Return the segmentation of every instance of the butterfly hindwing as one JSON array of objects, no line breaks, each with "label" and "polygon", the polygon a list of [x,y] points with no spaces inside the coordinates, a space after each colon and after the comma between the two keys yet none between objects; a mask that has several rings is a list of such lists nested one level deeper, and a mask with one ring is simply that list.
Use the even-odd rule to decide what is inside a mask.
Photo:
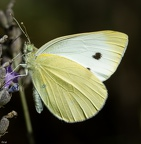
[{"label": "butterfly hindwing", "polygon": [[67,122],[75,122],[82,121],[91,117],[95,115],[103,106],[106,100],[107,96],[107,91],[103,83],[91,72],[82,66],[73,61],[70,60],[63,57],[51,54],[41,54],[36,57],[34,64],[35,63],[31,69],[30,73],[32,78],[33,83],[41,98],[43,102],[50,111],[57,117]]}]

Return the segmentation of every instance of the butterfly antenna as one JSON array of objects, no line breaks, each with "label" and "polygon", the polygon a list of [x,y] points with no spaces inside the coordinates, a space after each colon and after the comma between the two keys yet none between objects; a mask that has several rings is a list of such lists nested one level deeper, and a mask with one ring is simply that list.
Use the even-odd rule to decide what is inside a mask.
[{"label": "butterfly antenna", "polygon": [[21,22],[21,26],[22,25],[24,29],[24,33],[26,36],[29,42],[31,43],[30,38],[29,40],[29,35],[28,34],[25,26],[23,22]]},{"label": "butterfly antenna", "polygon": [[[22,21],[20,26],[19,22],[16,20],[16,18],[11,14],[10,14],[13,18],[13,19],[19,27],[20,29],[27,39],[30,44],[31,42],[28,35],[25,27]],[[21,26],[22,24],[23,28]],[[23,29],[24,27],[24,31]]]}]

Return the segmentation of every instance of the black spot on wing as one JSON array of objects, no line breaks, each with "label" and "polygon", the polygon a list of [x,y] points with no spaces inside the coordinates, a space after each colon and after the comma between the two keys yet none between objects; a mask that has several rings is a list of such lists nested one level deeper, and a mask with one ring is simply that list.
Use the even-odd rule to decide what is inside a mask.
[{"label": "black spot on wing", "polygon": [[98,53],[94,53],[96,54],[92,56],[94,59],[99,60],[102,56],[103,55],[99,52],[96,52]]},{"label": "black spot on wing", "polygon": [[88,68],[86,69],[90,70],[92,69]]}]

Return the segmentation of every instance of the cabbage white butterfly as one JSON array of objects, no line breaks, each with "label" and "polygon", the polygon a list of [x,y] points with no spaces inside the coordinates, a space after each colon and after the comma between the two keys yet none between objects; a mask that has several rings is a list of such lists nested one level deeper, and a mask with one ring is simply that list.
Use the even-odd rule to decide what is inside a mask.
[{"label": "cabbage white butterfly", "polygon": [[31,42],[27,34],[22,29],[16,19],[13,16],[13,18],[27,38],[29,42],[25,43],[24,49],[25,59],[25,64],[19,64],[26,67],[26,76],[29,71],[34,86],[33,93],[35,102],[35,106],[38,113],[40,113],[43,109],[43,104],[58,118],[65,121],[71,123],[76,122],[83,121],[92,117],[98,113],[104,105],[107,98],[107,90],[103,82],[109,78],[113,74],[117,68],[124,54],[127,47],[128,41],[128,36],[124,33],[113,31],[101,31],[97,32],[85,33],[78,34],[65,36],[54,39],[44,45],[38,50]]},{"label": "cabbage white butterfly", "polygon": [[[44,45],[39,49],[35,48],[35,46],[29,42],[25,43],[25,47],[24,49],[26,65],[30,75],[32,79],[33,84],[35,88],[35,93],[37,97],[41,99],[45,106],[58,118],[67,122],[76,122],[83,121],[92,117],[98,113],[104,105],[107,98],[107,90],[103,82],[109,78],[113,74],[117,68],[123,56],[127,46],[128,42],[128,37],[126,34],[114,31],[98,31],[100,32],[95,32],[78,34],[61,37],[53,40],[49,42]],[[39,109],[39,114],[42,110],[43,108],[41,105],[41,110]],[[37,106],[38,108],[38,101]]]}]

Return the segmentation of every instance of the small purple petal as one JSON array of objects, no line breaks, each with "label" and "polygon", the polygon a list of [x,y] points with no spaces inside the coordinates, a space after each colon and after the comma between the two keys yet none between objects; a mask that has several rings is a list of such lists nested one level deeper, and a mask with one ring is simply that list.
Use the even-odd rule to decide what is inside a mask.
[{"label": "small purple petal", "polygon": [[11,73],[12,71],[11,65],[10,65],[6,67],[6,71],[7,73]]},{"label": "small purple petal", "polygon": [[5,88],[9,88],[9,86],[10,86],[12,82],[17,83],[18,83],[18,76],[19,74],[15,72],[12,71],[11,65],[10,64],[7,68],[6,66],[6,70],[5,83]]}]

